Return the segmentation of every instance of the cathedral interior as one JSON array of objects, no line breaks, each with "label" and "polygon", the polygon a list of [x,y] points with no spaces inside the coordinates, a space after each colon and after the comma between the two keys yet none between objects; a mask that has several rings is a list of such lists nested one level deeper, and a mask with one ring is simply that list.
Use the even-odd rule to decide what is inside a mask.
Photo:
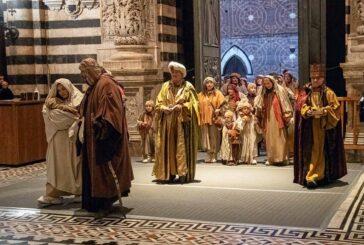
[{"label": "cathedral interior", "polygon": [[[14,100],[0,100],[1,135],[0,163],[0,244],[225,244],[363,244],[364,238],[364,115],[363,99],[364,89],[364,0],[358,0],[98,0],[0,0],[0,72],[14,94]],[[311,190],[293,183],[293,165],[281,166],[265,166],[265,155],[258,156],[258,165],[223,166],[220,162],[208,164],[204,163],[206,152],[198,151],[195,182],[186,184],[158,184],[152,175],[153,163],[141,162],[140,136],[137,127],[138,116],[143,112],[144,103],[148,100],[155,100],[163,82],[171,78],[167,64],[174,60],[186,66],[187,78],[200,93],[204,78],[211,75],[221,86],[225,77],[236,71],[252,83],[257,75],[275,72],[281,74],[284,69],[290,70],[301,86],[309,81],[309,65],[315,63],[326,65],[326,83],[338,96],[342,107],[341,121],[348,172],[346,176],[324,187]],[[67,197],[60,205],[40,205],[36,199],[44,193],[47,173],[45,158],[47,144],[41,110],[52,83],[59,78],[67,78],[83,92],[88,88],[80,76],[79,63],[89,57],[97,60],[125,89],[129,145],[134,175],[130,196],[123,199],[123,210],[115,203],[111,213],[101,218],[82,209],[80,204]]]}]

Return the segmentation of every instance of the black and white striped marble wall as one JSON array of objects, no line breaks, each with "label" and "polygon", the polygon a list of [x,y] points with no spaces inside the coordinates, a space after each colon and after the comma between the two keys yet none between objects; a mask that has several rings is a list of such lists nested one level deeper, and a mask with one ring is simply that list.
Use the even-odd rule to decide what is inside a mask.
[{"label": "black and white striped marble wall", "polygon": [[88,57],[96,58],[96,49],[101,42],[100,31],[99,8],[88,9],[84,9],[80,15],[75,19],[69,15],[62,9],[51,11],[44,1],[36,1],[24,0],[20,1],[10,0],[2,2],[2,9],[4,12],[4,20],[8,26],[15,26],[19,31],[19,37],[15,40],[6,40],[6,51],[8,80],[12,88],[16,94],[34,91],[36,84],[41,93],[47,93],[48,84],[61,77],[65,77],[76,83],[80,83],[80,78],[78,68],[78,64],[83,58]]},{"label": "black and white striped marble wall", "polygon": [[182,6],[183,2],[179,0],[157,0],[159,12],[157,16],[158,20],[158,27],[159,31],[158,36],[158,40],[160,47],[160,58],[163,69],[165,79],[169,78],[167,66],[170,61],[176,61],[183,62],[183,54],[182,33]]},{"label": "black and white striped marble wall", "polygon": [[[67,1],[25,0],[1,0],[1,9],[4,14],[4,21],[7,25],[16,27],[19,31],[19,37],[13,41],[7,38],[6,43],[7,78],[14,92],[18,95],[22,92],[33,92],[36,85],[42,94],[47,93],[49,84],[61,77],[65,77],[76,83],[81,83],[78,67],[79,62],[86,57],[97,58],[97,50],[102,42],[101,37],[99,0],[91,0],[85,1],[89,6],[82,6],[83,9],[73,16],[65,9]],[[182,61],[183,45],[181,41],[182,25],[182,19],[180,5],[183,1],[171,0],[155,0],[156,8],[156,23],[157,43],[159,50],[158,58],[160,62],[159,66],[166,76],[168,71],[167,66],[168,62],[172,60]]]}]

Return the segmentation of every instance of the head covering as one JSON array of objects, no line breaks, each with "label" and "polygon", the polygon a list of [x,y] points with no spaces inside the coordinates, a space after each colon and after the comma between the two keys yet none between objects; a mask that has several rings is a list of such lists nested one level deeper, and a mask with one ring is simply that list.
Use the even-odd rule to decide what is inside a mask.
[{"label": "head covering", "polygon": [[203,82],[203,86],[204,85],[209,81],[213,82],[214,85],[216,85],[216,80],[212,77],[206,77]]},{"label": "head covering", "polygon": [[[274,89],[275,84],[277,84],[277,81],[273,76],[269,75],[265,75],[263,78],[263,81],[265,79],[264,78],[268,78],[272,83]],[[264,86],[263,82],[265,81],[262,82],[263,88]]]},{"label": "head covering", "polygon": [[289,75],[292,79],[293,77],[292,73],[288,72],[290,71],[285,71],[287,72],[283,73],[283,75]]},{"label": "head covering", "polygon": [[73,85],[71,81],[65,78],[59,78],[61,79],[57,79],[52,86],[46,99],[45,103],[46,105],[49,100],[49,99],[57,97],[57,86],[60,84],[68,91],[69,95],[68,99],[66,104],[74,107],[78,106],[81,102],[83,98],[83,93],[82,93]]},{"label": "head covering", "polygon": [[234,98],[233,98],[236,102],[240,100],[239,90],[238,89],[236,85],[230,83],[229,85],[228,83],[227,90],[228,91],[230,89],[234,91]]},{"label": "head covering", "polygon": [[183,76],[183,78],[186,77],[187,74],[185,66],[183,64],[173,61],[169,63],[168,67],[170,74],[172,70],[173,69],[181,72]]},{"label": "head covering", "polygon": [[[283,113],[289,112],[293,112],[292,106],[289,99],[287,91],[283,86],[279,85],[273,77],[269,75],[267,75],[263,77],[266,78],[270,79],[273,84],[273,86],[275,93],[278,97],[281,104],[281,106]],[[267,90],[263,85],[262,89],[258,90],[258,94],[255,98],[254,101],[254,105],[256,109],[262,111],[263,106],[264,96]]]},{"label": "head covering", "polygon": [[246,87],[248,83],[248,79],[246,77],[242,77],[241,76],[240,81],[244,83],[245,86],[246,84]]},{"label": "head covering", "polygon": [[250,87],[255,87],[256,89],[256,84],[254,83],[248,83],[247,88],[248,89],[252,88]]},{"label": "head covering", "polygon": [[238,103],[237,108],[236,110],[238,111],[243,108],[246,107],[248,107],[250,110],[251,111],[253,110],[252,106],[249,102],[245,101],[242,101]]},{"label": "head covering", "polygon": [[234,112],[233,112],[229,110],[225,112],[224,117],[229,117],[234,118]]},{"label": "head covering", "polygon": [[80,63],[79,67],[83,66],[84,67],[89,67],[100,68],[104,70],[102,71],[105,71],[101,65],[99,65],[97,61],[95,59],[91,58],[87,58],[83,59]]},{"label": "head covering", "polygon": [[[91,73],[87,70],[90,68],[94,69],[94,70],[98,76],[104,74],[102,73],[106,73],[106,70],[100,65],[98,63],[95,59],[91,58],[85,58],[80,62],[79,69],[81,72],[81,74],[84,70],[89,76],[90,74]],[[96,83],[99,78],[95,79],[97,78],[93,77],[92,80],[88,79],[86,79],[86,83],[91,86],[92,86]]]},{"label": "head covering", "polygon": [[235,77],[239,79],[240,81],[241,75],[238,73],[231,73],[230,76],[230,78]]},{"label": "head covering", "polygon": [[310,67],[310,73],[317,73],[319,76],[324,77],[325,77],[325,74],[326,68],[324,64],[311,64]]}]

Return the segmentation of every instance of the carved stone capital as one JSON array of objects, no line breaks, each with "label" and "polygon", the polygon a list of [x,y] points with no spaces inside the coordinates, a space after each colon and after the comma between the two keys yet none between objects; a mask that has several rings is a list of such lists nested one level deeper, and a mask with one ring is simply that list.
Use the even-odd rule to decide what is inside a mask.
[{"label": "carved stone capital", "polygon": [[147,43],[152,37],[154,32],[155,20],[154,21],[155,12],[154,5],[152,0],[106,0],[101,2],[101,26],[102,24],[101,32],[103,40],[113,40],[115,45],[142,45]]}]

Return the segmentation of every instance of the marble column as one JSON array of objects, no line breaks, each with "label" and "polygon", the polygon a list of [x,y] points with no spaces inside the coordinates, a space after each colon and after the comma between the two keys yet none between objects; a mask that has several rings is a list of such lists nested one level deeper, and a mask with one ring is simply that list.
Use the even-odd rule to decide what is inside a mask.
[{"label": "marble column", "polygon": [[125,88],[127,99],[127,118],[130,137],[130,146],[131,154],[136,155],[141,154],[140,143],[140,137],[136,126],[137,118],[143,111],[145,101],[150,99],[155,100],[156,96],[163,81],[163,73],[159,58],[160,57],[156,39],[156,20],[155,15],[156,11],[155,7],[156,5],[155,0],[138,0],[134,1],[122,0],[107,0],[101,2],[101,27],[102,43],[101,47],[98,51],[98,60],[105,68],[111,72],[114,76]]}]

